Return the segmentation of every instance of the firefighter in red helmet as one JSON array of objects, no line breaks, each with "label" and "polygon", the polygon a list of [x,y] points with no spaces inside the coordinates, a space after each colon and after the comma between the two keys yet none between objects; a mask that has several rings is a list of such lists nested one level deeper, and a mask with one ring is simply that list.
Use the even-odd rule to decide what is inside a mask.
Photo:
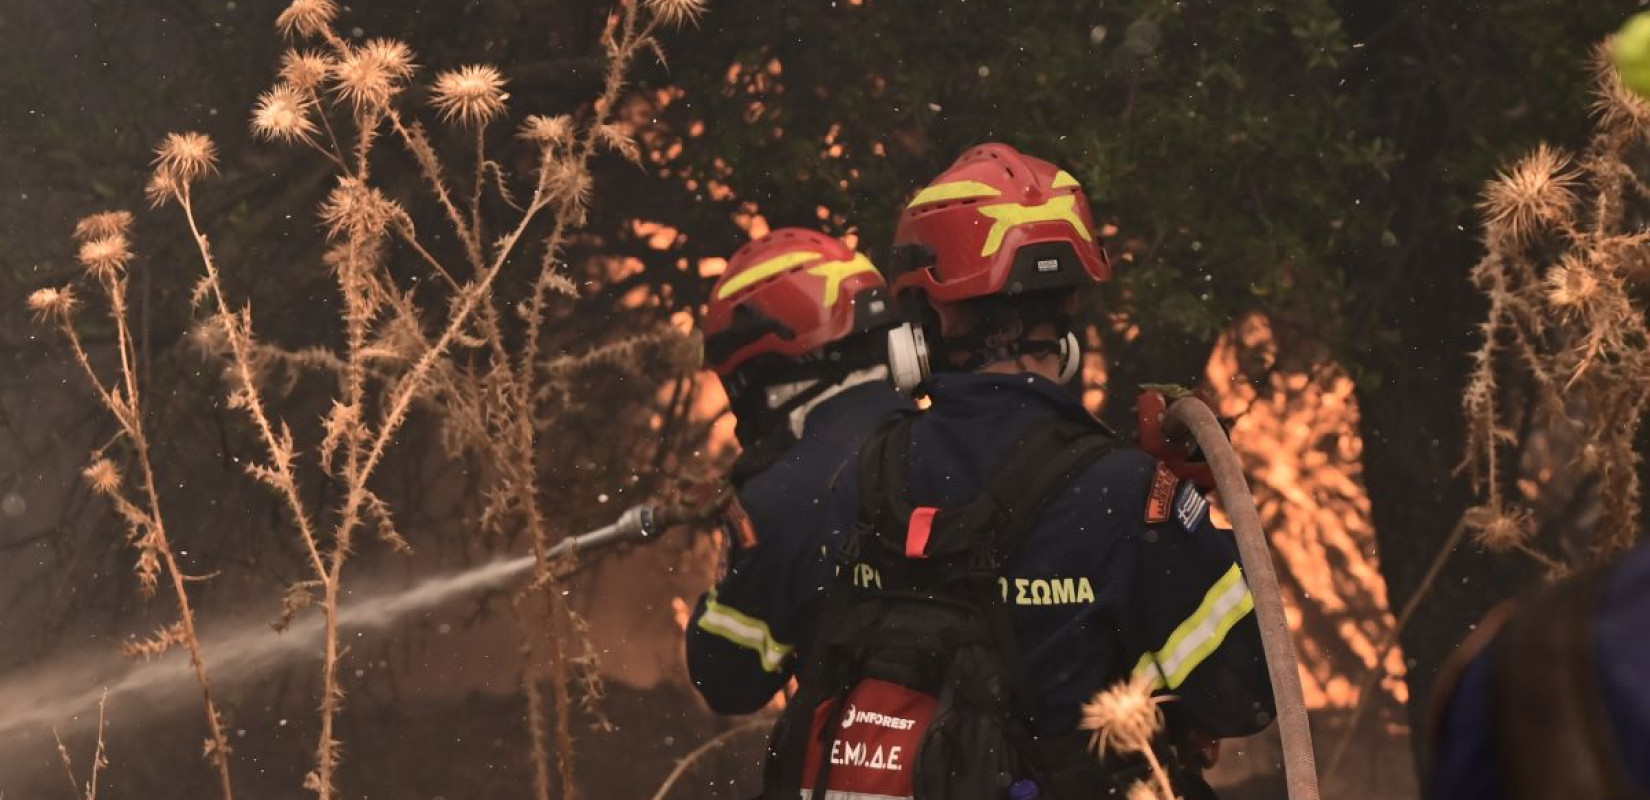
[{"label": "firefighter in red helmet", "polygon": [[[1078,288],[1110,280],[1111,267],[1079,183],[1070,173],[1004,145],[984,145],[968,151],[947,171],[916,194],[903,211],[896,230],[896,294],[924,301],[917,313],[927,315],[947,360],[943,367],[970,370],[1004,360],[1003,356],[1048,356],[1056,366],[1054,378],[1063,384],[1074,376],[1080,365],[1080,346],[1069,326]],[[1028,334],[1039,325],[1052,325],[1057,336],[1053,340]]]},{"label": "firefighter in red helmet", "polygon": [[1201,773],[1210,740],[1256,733],[1272,720],[1274,708],[1253,605],[1230,533],[1213,526],[1203,492],[1153,457],[1120,441],[1090,415],[1064,384],[1077,373],[1081,355],[1071,322],[1079,290],[1110,278],[1111,269],[1079,182],[1068,171],[999,143],[972,148],[912,198],[899,219],[890,273],[896,298],[922,318],[934,373],[914,389],[932,404],[879,426],[833,484],[830,516],[838,566],[794,694],[773,740],[765,797],[848,796],[1049,799],[1125,795],[1148,768],[1143,758],[1090,753],[1088,731],[1080,730],[1081,708],[1097,692],[1131,678],[1175,699],[1162,705],[1169,722],[1156,747],[1182,798],[1210,797]]},{"label": "firefighter in red helmet", "polygon": [[889,384],[889,341],[909,343],[909,326],[901,327],[882,275],[867,258],[829,235],[789,227],[774,231],[739,248],[714,286],[703,323],[707,366],[716,372],[728,394],[742,451],[730,474],[737,494],[726,519],[731,549],[724,578],[699,601],[687,631],[688,667],[696,687],[712,708],[722,713],[747,713],[763,707],[790,678],[795,648],[811,634],[809,611],[819,592],[797,591],[798,587],[822,588],[831,578],[819,513],[829,479],[880,419],[910,404]]}]

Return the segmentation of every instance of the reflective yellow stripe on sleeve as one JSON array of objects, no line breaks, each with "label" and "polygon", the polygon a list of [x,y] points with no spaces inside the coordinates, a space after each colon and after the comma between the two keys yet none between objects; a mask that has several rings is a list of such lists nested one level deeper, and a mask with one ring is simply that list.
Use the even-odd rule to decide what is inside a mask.
[{"label": "reflective yellow stripe on sleeve", "polygon": [[714,591],[707,600],[705,611],[698,621],[699,628],[741,647],[754,651],[758,656],[765,671],[773,673],[780,672],[784,659],[794,651],[794,647],[780,643],[774,639],[767,624],[718,602]]},{"label": "reflective yellow stripe on sleeve", "polygon": [[1133,671],[1135,675],[1152,674],[1155,689],[1175,689],[1185,682],[1194,669],[1219,647],[1232,628],[1253,609],[1253,598],[1238,566],[1234,564],[1208,591],[1199,607],[1173,631],[1161,649],[1143,654]]}]

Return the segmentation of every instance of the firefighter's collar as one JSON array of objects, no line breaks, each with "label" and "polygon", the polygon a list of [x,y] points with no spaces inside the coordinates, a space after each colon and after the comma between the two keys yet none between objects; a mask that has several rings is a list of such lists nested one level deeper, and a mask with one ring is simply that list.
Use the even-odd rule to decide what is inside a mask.
[{"label": "firefighter's collar", "polygon": [[1041,375],[1029,372],[1012,374],[992,373],[938,373],[930,377],[918,390],[918,394],[927,394],[933,402],[933,409],[947,416],[972,416],[985,412],[998,412],[1005,405],[1025,407],[1044,407],[1073,419],[1092,424],[1101,424],[1083,406],[1077,396],[1063,386]]},{"label": "firefighter's collar", "polygon": [[809,423],[814,422],[814,412],[833,398],[854,387],[875,381],[879,381],[886,384],[888,379],[888,368],[882,364],[853,372],[809,401],[790,411],[788,421],[793,435],[800,439]]},{"label": "firefighter's collar", "polygon": [[867,376],[855,373],[860,378],[845,381],[832,391],[810,404],[804,418],[792,420],[793,430],[810,438],[829,437],[840,434],[837,429],[841,420],[850,420],[856,428],[861,426],[867,414],[878,417],[895,409],[909,404],[887,381],[887,373],[885,367]]}]

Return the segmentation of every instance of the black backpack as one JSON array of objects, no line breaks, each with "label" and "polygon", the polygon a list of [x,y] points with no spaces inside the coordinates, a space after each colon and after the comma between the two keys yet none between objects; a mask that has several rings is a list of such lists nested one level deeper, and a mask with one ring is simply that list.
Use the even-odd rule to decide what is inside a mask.
[{"label": "black backpack", "polygon": [[837,553],[837,578],[827,591],[814,639],[798,672],[798,686],[769,742],[764,799],[818,798],[822,786],[826,800],[914,798],[918,800],[1057,800],[1103,796],[1111,786],[1123,790],[1145,772],[1141,764],[1102,763],[1086,750],[1087,732],[1051,737],[1036,736],[1040,695],[1027,676],[1000,580],[1004,567],[1035,526],[1047,503],[1117,445],[1099,424],[1051,416],[1030,424],[989,478],[983,491],[965,504],[942,509],[913,507],[908,500],[908,455],[914,413],[894,418],[866,440],[859,457],[860,508],[856,524]]}]

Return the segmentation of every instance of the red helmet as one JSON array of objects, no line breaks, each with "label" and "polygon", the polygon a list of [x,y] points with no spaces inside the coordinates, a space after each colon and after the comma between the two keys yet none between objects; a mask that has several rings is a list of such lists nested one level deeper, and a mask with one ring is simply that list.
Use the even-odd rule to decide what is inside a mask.
[{"label": "red helmet", "polygon": [[902,213],[895,234],[895,248],[906,268],[894,280],[894,292],[921,291],[939,305],[977,297],[1084,285],[1109,280],[1112,271],[1078,180],[1050,162],[1025,155],[1005,144],[985,144],[966,151],[950,168],[916,194]]},{"label": "red helmet", "polygon": [[706,337],[706,365],[726,377],[755,357],[774,354],[789,358],[802,357],[849,336],[897,323],[895,312],[888,300],[886,282],[870,260],[834,238],[802,228],[778,229],[741,247],[728,261],[727,268],[713,287],[703,326]]}]

